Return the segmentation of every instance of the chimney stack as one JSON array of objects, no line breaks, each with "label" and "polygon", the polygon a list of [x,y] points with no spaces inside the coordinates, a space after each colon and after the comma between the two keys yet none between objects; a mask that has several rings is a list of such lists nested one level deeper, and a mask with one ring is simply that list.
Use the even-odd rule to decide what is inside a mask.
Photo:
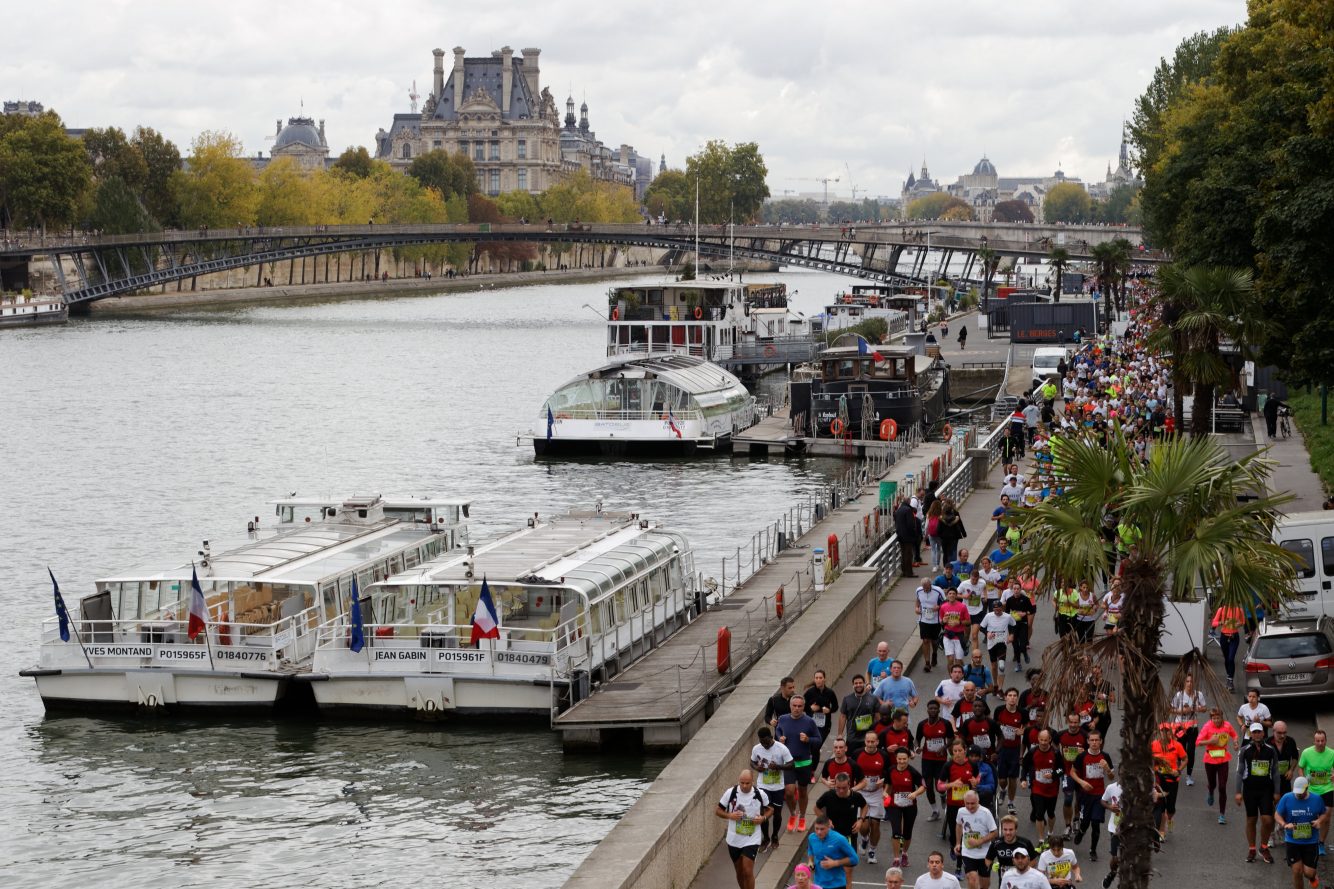
[{"label": "chimney stack", "polygon": [[444,65],[443,61],[445,53],[443,49],[437,48],[433,50],[434,60],[433,93],[437,105],[443,99],[444,79]]},{"label": "chimney stack", "polygon": [[539,65],[540,49],[531,47],[522,49],[524,75],[529,92],[536,103],[540,98]]},{"label": "chimney stack", "polygon": [[512,64],[513,50],[508,46],[504,46],[500,51],[501,60],[502,88],[502,94],[501,109],[503,114],[509,114],[511,102],[513,68]]},{"label": "chimney stack", "polygon": [[453,50],[454,55],[453,78],[454,87],[453,92],[454,109],[456,113],[462,104],[464,95],[464,62],[465,52],[464,48],[456,46]]}]

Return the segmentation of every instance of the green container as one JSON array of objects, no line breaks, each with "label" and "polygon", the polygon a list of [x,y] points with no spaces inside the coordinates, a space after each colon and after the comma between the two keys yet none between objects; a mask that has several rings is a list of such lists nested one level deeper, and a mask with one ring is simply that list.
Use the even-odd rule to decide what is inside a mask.
[{"label": "green container", "polygon": [[897,481],[881,481],[879,484],[879,507],[883,510],[888,510],[892,508],[896,494],[898,485]]}]

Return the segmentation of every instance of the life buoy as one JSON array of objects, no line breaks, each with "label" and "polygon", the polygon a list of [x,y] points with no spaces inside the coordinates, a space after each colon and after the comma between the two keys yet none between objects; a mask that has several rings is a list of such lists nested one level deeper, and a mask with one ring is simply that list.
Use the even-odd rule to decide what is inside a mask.
[{"label": "life buoy", "polygon": [[843,434],[845,427],[841,418],[835,417],[830,424],[830,434],[836,437],[840,437]]},{"label": "life buoy", "polygon": [[571,418],[570,414],[566,413],[555,413],[555,419],[563,420]]},{"label": "life buoy", "polygon": [[768,344],[764,346],[763,352],[766,357],[775,357],[777,354],[777,347],[771,344]]},{"label": "life buoy", "polygon": [[611,312],[611,320],[615,321],[619,320],[619,308],[613,308]]},{"label": "life buoy", "polygon": [[716,665],[719,674],[726,674],[730,668],[730,648],[731,632],[727,626],[723,626],[718,629],[717,638],[717,650]]},{"label": "life buoy", "polygon": [[776,616],[780,619],[784,616],[784,587],[780,585],[775,596],[775,606]]},{"label": "life buoy", "polygon": [[879,434],[881,439],[887,441],[895,441],[897,437],[897,423],[892,419],[884,419],[880,425]]},{"label": "life buoy", "polygon": [[832,533],[827,537],[827,551],[829,558],[830,564],[836,568],[839,564],[839,539],[836,534]]},{"label": "life buoy", "polygon": [[946,423],[943,428],[942,431],[943,436],[946,441],[950,441],[953,436],[953,429],[950,423]]},{"label": "life buoy", "polygon": [[703,312],[700,307],[696,306],[693,312],[693,316],[696,320],[700,320],[703,316]]}]

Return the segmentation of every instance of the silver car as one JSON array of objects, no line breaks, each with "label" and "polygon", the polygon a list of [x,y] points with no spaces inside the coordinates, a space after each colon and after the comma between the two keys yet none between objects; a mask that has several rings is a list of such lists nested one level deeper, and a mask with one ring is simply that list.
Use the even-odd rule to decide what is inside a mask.
[{"label": "silver car", "polygon": [[1300,620],[1267,622],[1245,658],[1246,690],[1257,689],[1264,699],[1334,693],[1334,620],[1323,616],[1316,620]]}]

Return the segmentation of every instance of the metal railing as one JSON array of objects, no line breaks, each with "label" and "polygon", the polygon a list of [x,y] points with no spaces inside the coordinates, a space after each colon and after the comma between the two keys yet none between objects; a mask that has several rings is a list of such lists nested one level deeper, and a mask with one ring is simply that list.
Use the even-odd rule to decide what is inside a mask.
[{"label": "metal railing", "polygon": [[[659,410],[614,410],[592,409],[564,409],[554,411],[553,418],[557,420],[569,419],[578,420],[658,421],[669,420],[668,412],[666,408]],[[677,421],[703,421],[703,414],[696,410],[676,410],[674,407],[671,411],[671,418]],[[546,417],[544,413],[539,419],[545,423]]]}]

